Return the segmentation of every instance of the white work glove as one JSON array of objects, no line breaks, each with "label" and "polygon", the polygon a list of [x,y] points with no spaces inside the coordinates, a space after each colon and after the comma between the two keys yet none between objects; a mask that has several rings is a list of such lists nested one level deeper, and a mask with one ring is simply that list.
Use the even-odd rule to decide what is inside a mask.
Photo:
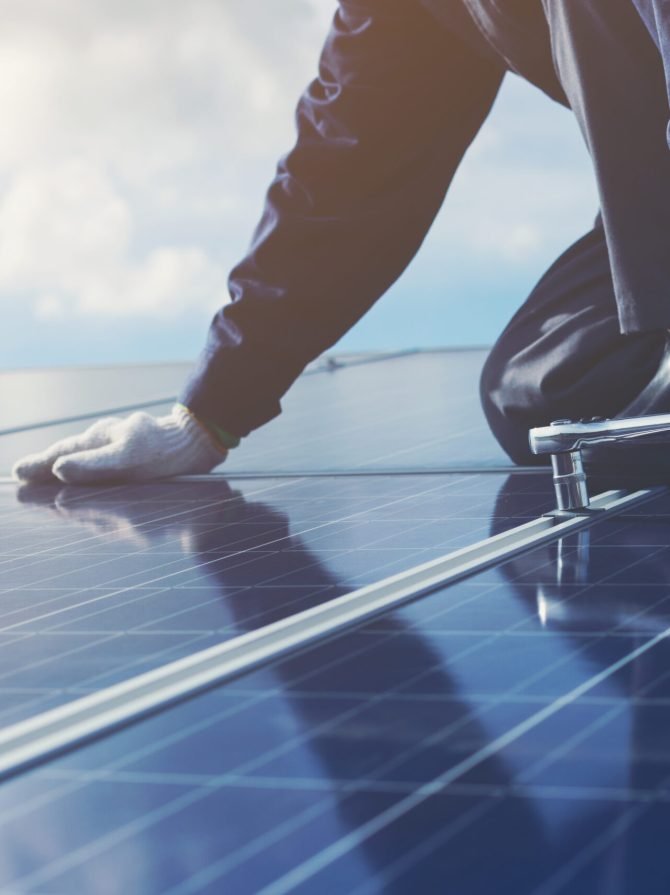
[{"label": "white work glove", "polygon": [[207,473],[224,461],[227,451],[223,446],[219,447],[213,436],[184,406],[176,404],[169,415],[157,418],[142,412],[137,412],[124,419],[112,417],[99,420],[81,434],[61,440],[42,452],[26,456],[15,464],[11,473],[16,479],[29,482],[49,482],[55,478],[70,484],[117,481],[141,481],[186,474]]}]

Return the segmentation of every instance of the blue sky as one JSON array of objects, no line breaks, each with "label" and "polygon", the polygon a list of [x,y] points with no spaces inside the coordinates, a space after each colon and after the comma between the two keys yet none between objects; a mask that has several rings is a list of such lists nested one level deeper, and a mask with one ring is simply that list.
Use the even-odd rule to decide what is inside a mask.
[{"label": "blue sky", "polygon": [[[1,366],[14,367],[189,359],[198,354],[213,310],[226,299],[225,276],[248,242],[278,156],[292,144],[295,99],[315,71],[319,48],[336,3],[330,0],[199,0],[113,5],[104,0],[59,0],[57,16],[50,0],[5,0],[0,38],[0,116],[4,124],[0,152],[0,304],[5,325],[0,332]],[[596,211],[596,198],[587,157],[573,118],[535,90],[510,76],[489,119],[460,170],[443,209],[415,262],[376,307],[340,342],[343,351],[441,345],[490,344],[542,272],[563,249],[589,227]]]}]

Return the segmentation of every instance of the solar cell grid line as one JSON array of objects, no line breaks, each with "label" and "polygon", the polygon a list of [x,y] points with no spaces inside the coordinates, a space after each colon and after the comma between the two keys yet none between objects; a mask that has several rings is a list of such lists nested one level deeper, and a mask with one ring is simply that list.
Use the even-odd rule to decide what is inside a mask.
[{"label": "solar cell grid line", "polygon": [[[223,467],[228,476],[247,469],[271,475],[277,469],[281,471],[285,466],[299,475],[301,468],[294,462],[282,463],[281,454],[287,455],[291,462],[299,451],[301,458],[301,463],[318,471],[322,468],[322,464],[314,464],[313,457],[322,455],[323,446],[332,449],[338,440],[360,440],[360,435],[366,435],[382,418],[375,420],[366,410],[365,419],[356,426],[341,426],[337,432],[327,431],[322,435],[309,439],[301,435],[298,442],[281,438],[273,441],[271,450],[266,447],[254,453],[252,446],[245,444],[239,454],[233,451],[228,456]],[[385,451],[372,457],[350,458],[340,467],[346,470],[373,468],[396,457],[409,454],[415,459],[417,451],[440,447],[433,452],[439,457],[440,467],[451,443],[457,441],[466,441],[470,444],[480,444],[482,434],[481,425],[474,425],[444,435],[438,438],[426,438],[419,444],[411,444],[405,448],[392,451]],[[76,433],[82,429],[80,425],[61,424],[39,427],[50,430],[35,438],[35,428],[7,433],[0,442],[0,458],[4,463],[6,469],[23,453],[45,448],[54,441]],[[486,464],[494,463],[510,471],[514,467],[494,449],[494,460],[485,459]],[[155,415],[169,413],[171,404],[154,406]],[[403,422],[407,424],[408,412],[403,412]],[[382,420],[388,424],[388,414]],[[22,436],[22,441],[18,441],[16,436]],[[281,450],[275,446],[281,442]],[[467,466],[461,458],[461,466]]]},{"label": "solar cell grid line", "polygon": [[[63,544],[59,544],[59,549],[62,549]],[[83,539],[86,540],[95,540],[95,538],[90,538],[88,539]],[[82,542],[75,542],[75,544],[80,543]],[[452,481],[453,484],[453,478],[451,481]],[[346,517],[349,518],[351,517]],[[331,523],[326,523],[329,524]]]},{"label": "solar cell grid line", "polygon": [[[525,529],[516,529],[470,551],[455,554],[367,588],[361,589],[268,626],[230,643],[202,650],[180,661],[174,662],[51,712],[44,713],[27,722],[6,729],[0,736],[3,754],[0,764],[6,774],[64,748],[188,695],[256,665],[370,615],[444,584],[449,580],[492,562],[496,557],[507,556],[531,544],[557,538],[561,534],[588,524],[588,520],[575,519],[562,522],[553,529],[551,520],[538,520],[540,531],[519,540]],[[624,497],[603,506],[620,508],[645,496],[641,494]],[[533,532],[537,525],[531,522],[526,528]]]},{"label": "solar cell grid line", "polygon": [[[358,515],[362,515],[366,513],[367,509],[357,514],[349,514],[346,518],[346,521],[350,521]],[[206,504],[200,507],[201,510],[207,510],[208,506],[218,506],[219,501],[214,501],[210,504]],[[387,501],[378,508],[382,508],[385,506],[391,506],[398,502],[397,500],[392,501]],[[330,522],[322,523],[312,528],[322,528],[326,526],[332,525],[334,523]],[[423,492],[419,493],[418,497],[431,493],[433,489],[430,489]],[[34,560],[35,554],[29,554],[26,558],[30,560]],[[6,562],[12,562],[14,558],[10,557]],[[399,502],[401,502],[406,498],[400,498]],[[62,550],[62,545],[60,545],[58,550]],[[345,520],[335,520],[338,521],[345,521]]]},{"label": "solar cell grid line", "polygon": [[[599,751],[600,776],[586,782],[583,774],[563,772],[561,793],[519,785],[524,771],[553,751],[558,761],[574,731],[603,729],[602,716],[619,703],[648,718],[649,705],[629,700],[620,678],[646,680],[646,690],[667,673],[669,600],[660,601],[659,632],[654,636],[606,647],[608,628],[584,638],[541,616],[526,589],[533,574],[539,588],[561,571],[556,544],[508,562],[499,569],[497,590],[487,573],[480,598],[489,606],[509,598],[518,604],[518,618],[507,630],[517,629],[535,616],[533,637],[543,643],[529,670],[543,671],[550,682],[542,704],[508,702],[510,692],[526,693],[529,665],[521,660],[511,677],[482,655],[493,688],[486,699],[472,697],[472,649],[457,650],[446,638],[432,634],[430,618],[445,614],[437,593],[420,601],[427,612],[403,625],[411,606],[395,612],[396,627],[375,638],[359,629],[253,674],[243,687],[224,687],[113,736],[0,788],[0,818],[10,808],[13,831],[76,808],[89,821],[86,806],[102,802],[125,781],[146,800],[107,826],[91,831],[63,831],[50,856],[26,859],[13,881],[24,891],[70,892],[103,866],[118,866],[124,887],[138,886],[128,855],[140,847],[145,858],[142,892],[259,891],[381,891],[396,893],[426,890],[427,879],[449,879],[457,892],[490,891],[520,895],[570,891],[571,895],[602,890],[603,875],[584,862],[567,881],[550,882],[581,852],[593,861],[626,826],[650,836],[649,815],[662,825],[658,810],[667,798],[668,763],[650,780],[651,790],[622,803],[624,781],[645,762],[630,737],[616,736],[610,745],[625,766],[610,773]],[[631,864],[618,891],[651,894],[665,869],[663,850],[647,855],[637,833],[627,854]],[[604,543],[612,530],[619,574],[639,567],[639,544],[622,549],[620,520],[597,524]],[[32,780],[48,792],[36,814],[11,798],[10,791]],[[598,557],[586,575],[594,591],[613,570]],[[443,700],[442,712],[417,713],[416,696],[423,692]],[[346,679],[363,678],[347,698],[337,679],[354,663]],[[459,787],[445,786],[446,775],[434,773],[441,763],[452,776],[460,767]],[[511,651],[503,630],[497,638],[501,659]],[[442,728],[457,740],[436,750]],[[564,667],[562,686],[553,684],[552,668]],[[343,853],[319,875],[306,876],[337,854]],[[178,860],[180,842],[188,852],[196,861]],[[402,763],[413,748],[420,748],[411,764]],[[569,584],[565,584],[568,603],[577,600]],[[288,878],[302,857],[303,871]],[[406,675],[396,673],[404,656]],[[323,734],[329,726],[337,735],[328,739]],[[410,797],[420,801],[408,811]],[[605,705],[594,697],[608,694]]]},{"label": "solar cell grid line", "polygon": [[[78,508],[84,501],[86,505],[80,514],[83,525],[91,522],[86,512],[92,501],[100,499],[104,506],[109,497],[118,492],[120,487],[109,486],[99,489],[67,489],[67,499],[68,511],[73,508],[76,517]],[[98,531],[84,537],[78,537],[73,541],[59,542],[54,546],[48,546],[28,553],[22,548],[19,558],[26,558],[32,564],[37,556],[47,557],[56,550],[60,553],[68,547],[83,548],[87,544],[99,544],[101,535],[109,535],[108,531]],[[180,516],[192,513],[188,508],[165,515],[143,519],[135,513],[133,517],[133,527],[135,531],[147,529],[152,525],[178,521]],[[274,492],[289,484],[285,482],[259,488],[249,492],[249,496],[258,496],[270,491]],[[13,509],[7,513],[15,523],[20,520],[22,514],[20,510]],[[219,499],[209,503],[201,504],[200,509],[205,510],[209,507],[219,507],[221,502]],[[0,565],[13,562],[15,558],[11,553],[0,560]],[[32,541],[35,536],[35,528],[31,525],[30,537]],[[2,557],[3,538],[0,534],[0,557]],[[14,532],[8,532],[4,539],[16,536]],[[125,490],[121,492],[125,494],[127,500],[128,490],[124,485]],[[25,515],[31,511],[25,507]],[[62,507],[64,514],[66,509]]]},{"label": "solar cell grid line", "polygon": [[[373,539],[367,542],[367,546],[359,549],[365,550],[369,550],[379,545],[383,546],[384,542],[394,537],[394,534],[386,534],[377,539]],[[421,524],[408,526],[403,532],[403,537],[410,541],[412,533],[416,532],[420,535],[427,525],[423,523]],[[347,556],[350,551],[322,551],[322,556],[332,561],[339,556]],[[5,622],[3,626],[3,630],[11,630],[15,626],[9,625]],[[448,539],[443,542],[443,548],[448,549],[451,545]],[[260,587],[265,586],[266,582],[260,581],[256,586]],[[0,612],[0,621],[6,617],[6,613]],[[463,539],[461,534],[456,539],[457,544]],[[397,553],[397,547],[392,545],[393,554]],[[377,567],[379,571],[383,570],[383,566]],[[391,558],[391,562],[395,563],[395,558]],[[37,619],[30,618],[31,623]],[[311,544],[315,543],[313,538]],[[269,544],[263,546],[272,546]]]},{"label": "solar cell grid line", "polygon": [[[133,411],[172,403],[179,388],[190,371],[191,364],[186,362],[140,365],[109,365],[86,367],[0,371],[0,416],[6,424],[0,430],[0,436],[37,428]],[[308,376],[318,373],[330,372],[356,365],[375,363],[401,357],[414,351],[368,353],[361,355],[326,355],[309,364],[302,375]],[[136,401],[130,402],[126,399],[131,392]],[[31,408],[32,416],[25,409]]]},{"label": "solar cell grid line", "polygon": [[[327,425],[324,433],[312,435],[306,442],[313,452],[318,442],[328,448],[335,433],[352,434],[357,430],[374,436],[374,430],[367,421],[371,416],[381,428],[390,422],[389,437],[376,440],[379,447],[396,441],[402,432],[412,433],[405,439],[414,452],[428,445],[446,443],[477,433],[477,438],[468,438],[468,455],[478,451],[480,443],[486,445],[486,450],[501,461],[509,462],[495,443],[487,428],[475,389],[471,393],[468,389],[423,395],[409,383],[439,379],[433,374],[444,367],[441,374],[448,379],[458,377],[459,382],[476,382],[477,368],[473,371],[470,356],[466,354],[467,368],[462,370],[463,357],[427,357],[419,355],[404,359],[401,369],[398,361],[371,370],[374,380],[355,383],[349,381],[339,394],[328,400],[328,416],[338,409],[338,404],[344,409],[345,418],[338,421],[335,431]],[[232,454],[228,461],[234,469],[252,467],[255,462],[255,452],[262,452],[262,459],[281,463],[282,456],[294,454],[296,447],[295,438],[289,434],[296,431],[302,441],[305,437],[305,425],[308,419],[310,431],[314,428],[314,419],[323,419],[323,414],[305,394],[293,396],[288,393],[284,418],[274,421],[254,436],[252,441],[244,445],[244,454]],[[455,433],[448,428],[439,439],[434,438],[441,418],[446,419],[453,428],[453,420],[473,420],[472,424]],[[347,449],[345,440],[337,444],[340,464],[352,468],[361,465],[361,458],[349,453],[343,462],[342,451]],[[412,420],[423,420],[424,433],[418,439],[413,429]],[[389,395],[398,396],[399,387],[406,391],[407,401],[400,398],[389,404]],[[290,437],[272,437],[279,428]],[[357,429],[351,430],[351,419],[361,420]],[[393,381],[388,380],[391,372],[397,373]],[[364,415],[358,412],[358,407],[366,409]],[[400,368],[403,372],[402,379],[397,379]]]},{"label": "solar cell grid line", "polygon": [[[223,467],[229,476],[237,472],[296,472],[329,469],[343,470],[397,467],[392,451],[408,449],[395,457],[404,468],[439,469],[451,465],[467,467],[512,466],[489,432],[477,397],[475,383],[485,352],[467,352],[419,354],[338,368],[335,374],[301,377],[285,398],[285,413],[245,439],[242,447],[230,453]],[[0,471],[7,472],[18,457],[47,447],[52,441],[81,431],[81,422],[0,436]],[[152,408],[157,415],[168,412],[171,406],[169,402]],[[459,390],[446,388],[448,382],[459,381]]]},{"label": "solar cell grid line", "polygon": [[[644,593],[645,601],[641,606],[628,598],[630,579],[626,580],[615,565],[610,572],[606,564],[614,546],[630,546],[631,523],[637,533],[645,517],[639,517],[632,511],[608,519],[606,526],[597,525],[580,533],[579,538],[586,539],[586,552],[593,566],[599,565],[597,587],[584,566],[584,545],[579,541],[569,549],[562,549],[559,561],[561,569],[560,581],[542,585],[537,594],[539,615],[545,620],[552,620],[577,633],[593,633],[601,630],[604,615],[610,623],[614,620],[627,631],[634,629],[640,634],[658,633],[658,620],[652,613],[659,604],[664,605],[670,598],[663,567],[656,564],[655,559],[664,560],[667,552],[667,528],[658,530],[654,524],[654,536],[636,537],[637,556],[626,571],[639,570],[635,588]],[[516,579],[506,571],[506,577],[523,588],[526,584],[525,579],[541,576],[543,570],[555,567],[557,559],[535,551],[526,556],[523,565],[516,559],[515,566],[523,570]],[[480,573],[476,579],[466,580],[450,588],[450,595],[462,589],[465,608],[489,576],[493,588],[499,572],[495,569],[488,573]],[[409,620],[415,613],[419,623],[429,620],[434,629],[442,613],[426,615],[426,600],[406,606],[402,613]],[[371,630],[385,631],[387,619],[383,616],[368,625]],[[505,622],[508,616],[503,613],[488,612],[485,621]],[[571,603],[587,594],[590,602],[581,603],[577,613]],[[445,614],[452,623],[449,630],[453,630],[454,605]],[[652,561],[652,572],[643,576],[642,571]],[[472,628],[473,620],[468,616],[468,625]],[[481,625],[478,630],[483,633],[487,628]],[[555,596],[558,589],[560,599]]]},{"label": "solar cell grid line", "polygon": [[[462,777],[469,771],[514,742],[590,690],[619,670],[670,636],[670,627],[628,655],[566,694],[556,699],[550,704],[458,763],[451,769],[389,809],[362,828],[330,846],[314,857],[263,889],[263,895],[284,895],[295,890],[297,885],[316,875],[340,856],[344,855],[353,847],[358,847],[365,838],[375,835],[433,795],[447,787],[449,783]],[[477,820],[482,815],[477,811],[472,820]]]},{"label": "solar cell grid line", "polygon": [[[67,493],[67,507],[56,505],[56,509],[62,509],[64,514],[73,505],[75,512],[83,502],[88,506],[99,498],[103,510],[109,498],[121,492],[125,500],[129,500],[128,485],[125,486],[109,486],[92,490],[79,488],[63,489],[57,485],[56,500],[61,490]],[[178,521],[180,516],[192,514],[192,510],[188,508],[172,511],[168,515],[152,516],[146,519],[133,516],[133,529],[140,530],[155,524]],[[101,533],[94,529],[92,534],[78,538],[68,544],[59,543],[55,549],[61,551],[63,547],[72,546],[80,547],[84,544],[98,541]],[[274,492],[283,487],[289,487],[291,483],[282,481],[252,492],[250,496],[258,496],[269,491]],[[27,507],[24,503],[26,515],[37,506],[42,505],[39,491],[31,489],[33,503]],[[221,506],[221,496],[218,499],[199,504],[198,509],[201,512]],[[44,550],[22,555],[32,560],[38,555],[47,553],[55,548],[45,548]],[[13,508],[6,513],[15,521],[20,518],[21,512]],[[85,526],[87,519],[85,511],[81,513],[81,521]],[[46,491],[47,497],[54,494],[52,487],[51,492]],[[152,512],[152,507],[149,503],[149,512]],[[0,549],[3,544],[0,539]]]},{"label": "solar cell grid line", "polygon": [[[425,414],[425,407],[419,404],[409,408],[397,408],[390,417],[388,408],[378,408],[371,411],[370,404],[374,408],[376,403],[368,391],[359,391],[353,398],[348,390],[341,395],[337,403],[329,402],[328,411],[336,410],[338,403],[346,411],[347,417],[353,418],[340,434],[342,438],[351,438],[361,434],[370,434],[372,427],[386,423],[397,424],[411,431],[412,420]],[[310,430],[310,434],[305,434],[303,428],[314,409],[308,406],[292,413],[291,425],[303,432],[302,437],[304,445],[310,453],[332,440],[336,433],[332,431],[318,431]],[[293,454],[296,445],[290,441],[276,439],[271,449],[270,458]],[[254,454],[259,455],[262,449],[262,459],[266,459],[268,455],[268,446],[256,447],[252,446],[245,446],[244,464],[254,464]],[[452,440],[455,436],[450,433],[444,433],[439,437],[430,438],[429,444]],[[465,428],[465,435],[481,430],[481,425],[473,425]],[[350,467],[355,468],[361,463],[352,462]],[[462,401],[455,401],[459,406]],[[364,410],[365,416],[359,415]]]},{"label": "solar cell grid line", "polygon": [[[239,623],[230,616],[242,614],[246,627],[256,627],[338,596],[356,586],[486,535],[497,492],[504,479],[450,476],[431,479],[339,483],[293,480],[244,482],[239,495],[224,481],[215,482],[65,490],[58,514],[52,518],[54,488],[43,488],[31,493],[43,503],[15,504],[13,488],[0,505],[8,521],[0,546],[0,632],[23,636],[0,663],[0,712],[6,723],[62,703],[239,634]],[[510,524],[535,516],[546,507],[551,491],[547,482],[519,480]],[[25,559],[24,541],[39,541]],[[24,705],[17,693],[25,691]]]},{"label": "solar cell grid line", "polygon": [[[70,499],[70,494],[72,494],[74,498],[73,502],[78,499],[81,500],[85,500],[89,495],[82,491],[73,489],[72,491],[68,491],[68,503]],[[387,506],[392,506],[403,502],[408,497],[404,496],[396,500],[386,501],[381,504],[379,504],[374,508],[377,509]],[[442,479],[440,487],[444,486],[446,488],[453,486],[455,484],[460,484],[465,483],[466,479],[459,480],[452,477],[451,480],[443,481]],[[87,538],[78,540],[73,544],[78,545],[84,540],[92,541],[96,539],[94,535]],[[436,490],[435,488],[431,489],[425,489],[421,494],[427,495]],[[342,519],[344,520],[335,520],[337,521],[350,520],[353,514],[349,514]],[[181,515],[180,513],[170,513],[171,518]],[[217,506],[221,502],[219,501],[215,501],[210,505]],[[95,493],[89,496],[94,499],[99,495]],[[367,510],[363,510],[357,515],[363,515]],[[156,521],[163,521],[159,518],[156,520],[150,520],[151,522]],[[283,482],[282,484],[285,486],[290,483]],[[327,525],[331,525],[330,521],[324,524]],[[190,511],[184,510],[183,513],[184,514]],[[63,545],[59,545],[59,549],[61,549]],[[134,527],[139,528],[139,524]],[[316,526],[320,528],[324,526]],[[206,510],[207,505],[205,505]]]}]

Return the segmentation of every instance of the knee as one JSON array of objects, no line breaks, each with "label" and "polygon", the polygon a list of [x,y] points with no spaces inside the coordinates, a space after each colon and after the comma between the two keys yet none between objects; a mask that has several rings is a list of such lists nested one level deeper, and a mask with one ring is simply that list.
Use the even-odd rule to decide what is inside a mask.
[{"label": "knee", "polygon": [[483,410],[490,428],[497,441],[513,462],[519,465],[543,465],[547,459],[535,456],[530,450],[528,437],[530,428],[547,423],[552,411],[542,399],[539,389],[531,382],[520,383],[516,381],[515,366],[509,362],[509,358],[501,355],[496,345],[489,355],[480,375],[480,397]]}]

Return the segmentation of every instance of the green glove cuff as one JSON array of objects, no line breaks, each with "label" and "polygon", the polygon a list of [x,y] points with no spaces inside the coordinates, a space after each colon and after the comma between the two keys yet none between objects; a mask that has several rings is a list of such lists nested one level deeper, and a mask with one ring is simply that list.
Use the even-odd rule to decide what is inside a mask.
[{"label": "green glove cuff", "polygon": [[207,420],[196,417],[190,409],[184,405],[178,404],[177,406],[181,407],[188,412],[188,414],[210,433],[221,447],[227,450],[237,447],[240,443],[240,438],[229,433],[217,425]]},{"label": "green glove cuff", "polygon": [[217,425],[205,419],[203,423],[228,450],[236,447],[240,444],[241,439],[229,433]]}]

